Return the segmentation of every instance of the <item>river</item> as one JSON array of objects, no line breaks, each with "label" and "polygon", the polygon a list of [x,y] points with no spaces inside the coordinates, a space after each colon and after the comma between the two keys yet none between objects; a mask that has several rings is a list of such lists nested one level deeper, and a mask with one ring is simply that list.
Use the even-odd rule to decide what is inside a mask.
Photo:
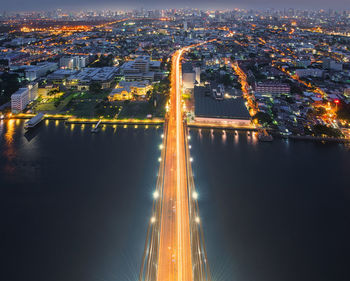
[{"label": "river", "polygon": [[[151,214],[152,194],[155,187],[162,128],[107,126],[97,134],[90,134],[91,126],[69,125],[56,121],[46,121],[29,134],[25,134],[22,121],[11,120],[0,123],[0,259],[1,265],[0,280],[9,281],[136,281],[144,245],[147,223]],[[310,142],[277,140],[271,143],[259,143],[255,136],[249,136],[244,132],[239,133],[203,130],[191,130],[191,152],[196,185],[199,195],[200,210],[213,277],[213,281],[271,281],[290,280],[307,281],[350,280],[350,186],[349,182],[350,154],[348,149],[338,144],[323,144]]]}]

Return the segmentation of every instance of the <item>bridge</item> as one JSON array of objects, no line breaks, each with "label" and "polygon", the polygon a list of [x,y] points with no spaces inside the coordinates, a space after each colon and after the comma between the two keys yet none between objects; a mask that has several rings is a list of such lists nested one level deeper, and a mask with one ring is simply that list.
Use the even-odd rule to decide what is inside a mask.
[{"label": "bridge", "polygon": [[189,138],[188,131],[183,112],[183,102],[181,96],[181,67],[180,63],[183,53],[200,44],[183,48],[175,52],[172,57],[170,101],[169,107],[164,126],[163,140],[159,171],[152,210],[152,216],[149,222],[145,245],[139,277],[139,281],[211,281],[210,272],[199,213],[197,200],[198,195],[195,189],[192,173],[188,142]]}]

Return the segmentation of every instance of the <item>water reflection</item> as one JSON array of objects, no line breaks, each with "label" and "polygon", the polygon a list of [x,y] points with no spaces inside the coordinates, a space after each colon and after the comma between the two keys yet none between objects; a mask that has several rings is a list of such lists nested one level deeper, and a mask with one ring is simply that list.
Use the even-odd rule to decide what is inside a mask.
[{"label": "water reflection", "polygon": [[202,129],[199,129],[199,137],[201,141],[202,139],[203,136],[202,135]]},{"label": "water reflection", "polygon": [[258,133],[256,132],[252,132],[251,137],[251,143],[255,146],[258,142]]},{"label": "water reflection", "polygon": [[239,142],[239,135],[237,131],[235,129],[234,136],[234,143],[236,146]]},{"label": "water reflection", "polygon": [[11,119],[6,121],[6,132],[4,136],[5,138],[5,148],[3,152],[4,156],[7,160],[5,165],[4,167],[5,173],[9,174],[13,174],[15,170],[15,166],[13,162],[14,159],[16,155],[16,152],[14,146],[15,123],[16,121],[13,119]]},{"label": "water reflection", "polygon": [[226,144],[227,136],[226,132],[224,129],[222,132],[222,143],[225,144]]}]

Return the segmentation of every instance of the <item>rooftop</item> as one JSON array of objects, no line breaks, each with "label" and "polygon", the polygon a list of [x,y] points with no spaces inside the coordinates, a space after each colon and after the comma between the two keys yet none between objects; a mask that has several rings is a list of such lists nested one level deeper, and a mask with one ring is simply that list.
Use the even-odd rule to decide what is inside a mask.
[{"label": "rooftop", "polygon": [[210,96],[205,96],[205,87],[199,87],[195,86],[194,90],[195,104],[195,116],[200,117],[222,118],[237,119],[250,119],[249,112],[245,106],[243,98],[239,97],[240,98],[234,98],[219,100],[214,99],[211,94]]}]

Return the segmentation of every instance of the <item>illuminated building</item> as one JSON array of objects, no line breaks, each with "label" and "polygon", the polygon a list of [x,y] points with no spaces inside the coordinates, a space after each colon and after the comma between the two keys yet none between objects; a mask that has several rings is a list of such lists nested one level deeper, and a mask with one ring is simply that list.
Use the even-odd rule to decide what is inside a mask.
[{"label": "illuminated building", "polygon": [[28,104],[29,102],[29,89],[27,88],[20,88],[20,89],[13,94],[12,93],[11,100],[11,109],[13,113],[18,113],[23,111]]},{"label": "illuminated building", "polygon": [[290,87],[288,84],[272,82],[259,82],[255,84],[255,92],[262,94],[275,94],[286,93],[290,93]]}]

